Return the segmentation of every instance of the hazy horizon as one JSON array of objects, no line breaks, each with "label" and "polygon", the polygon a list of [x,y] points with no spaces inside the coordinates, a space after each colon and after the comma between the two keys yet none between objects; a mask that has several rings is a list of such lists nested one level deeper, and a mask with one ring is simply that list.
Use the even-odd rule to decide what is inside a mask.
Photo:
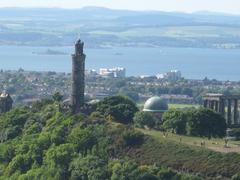
[{"label": "hazy horizon", "polygon": [[204,0],[184,0],[180,2],[179,0],[170,0],[166,2],[165,0],[148,0],[148,3],[144,0],[131,0],[131,2],[128,0],[110,0],[112,1],[104,0],[90,0],[86,1],[72,0],[37,0],[39,1],[31,0],[1,0],[0,7],[9,7],[42,8],[56,8],[73,9],[77,9],[89,6],[103,7],[113,9],[137,10],[139,11],[146,10],[151,10],[173,12],[184,12],[189,13],[203,11],[215,12],[233,14],[240,14],[240,1],[234,0],[210,0],[212,1]]}]

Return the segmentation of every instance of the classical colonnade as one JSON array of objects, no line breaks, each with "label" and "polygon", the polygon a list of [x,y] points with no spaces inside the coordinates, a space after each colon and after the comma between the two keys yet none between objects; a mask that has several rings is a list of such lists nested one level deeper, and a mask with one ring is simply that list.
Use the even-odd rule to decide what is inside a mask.
[{"label": "classical colonnade", "polygon": [[237,125],[239,125],[240,124],[239,119],[239,104],[240,96],[234,95],[227,96],[222,94],[206,94],[203,98],[205,108],[209,108],[223,115],[225,118],[227,122],[228,126]]}]

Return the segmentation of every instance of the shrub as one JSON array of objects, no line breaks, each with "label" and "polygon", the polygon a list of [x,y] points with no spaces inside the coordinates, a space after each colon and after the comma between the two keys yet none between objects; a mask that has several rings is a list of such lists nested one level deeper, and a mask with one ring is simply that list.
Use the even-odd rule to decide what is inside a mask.
[{"label": "shrub", "polygon": [[127,146],[133,146],[137,145],[142,144],[142,143],[144,139],[144,134],[140,132],[136,131],[132,129],[128,129],[127,131],[126,129],[124,133],[123,131],[123,135],[124,145]]}]

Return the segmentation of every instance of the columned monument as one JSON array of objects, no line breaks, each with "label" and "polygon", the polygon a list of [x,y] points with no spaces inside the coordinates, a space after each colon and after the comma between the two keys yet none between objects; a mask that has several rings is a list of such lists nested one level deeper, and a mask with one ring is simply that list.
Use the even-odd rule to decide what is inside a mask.
[{"label": "columned monument", "polygon": [[239,112],[239,104],[240,96],[236,95],[231,95],[227,96],[222,94],[207,94],[203,97],[204,103],[204,107],[207,108],[214,110],[222,115],[226,119],[228,127],[234,126],[238,126],[240,125]]},{"label": "columned monument", "polygon": [[85,60],[86,56],[83,51],[84,44],[85,43],[80,41],[82,40],[78,40],[75,45],[75,54],[72,55],[72,86],[71,103],[72,111],[74,114],[79,113],[84,106],[84,100],[85,82]]}]

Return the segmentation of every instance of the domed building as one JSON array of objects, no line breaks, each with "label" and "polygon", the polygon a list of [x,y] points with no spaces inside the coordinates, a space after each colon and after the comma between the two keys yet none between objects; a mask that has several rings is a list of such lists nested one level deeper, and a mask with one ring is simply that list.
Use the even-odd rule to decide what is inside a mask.
[{"label": "domed building", "polygon": [[167,111],[168,109],[168,104],[163,100],[159,97],[158,96],[154,96],[147,100],[145,104],[144,105],[143,111],[145,112],[149,112],[153,114],[156,117],[162,119],[162,117],[163,113]]}]

